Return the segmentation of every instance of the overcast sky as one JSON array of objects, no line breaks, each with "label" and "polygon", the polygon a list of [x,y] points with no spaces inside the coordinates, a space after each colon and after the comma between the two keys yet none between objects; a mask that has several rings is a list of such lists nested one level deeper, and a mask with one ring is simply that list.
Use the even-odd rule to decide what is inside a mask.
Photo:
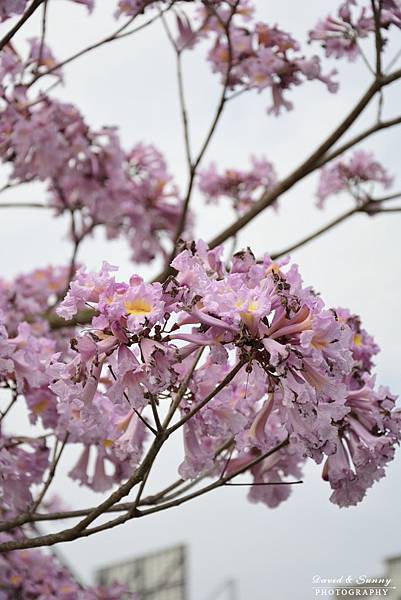
[{"label": "overcast sky", "polygon": [[[312,596],[311,578],[317,574],[322,576],[375,574],[381,571],[381,558],[401,552],[399,529],[401,506],[401,461],[400,457],[388,468],[388,477],[368,492],[367,498],[359,507],[339,510],[328,501],[330,490],[320,479],[320,467],[308,466],[304,484],[296,488],[291,499],[275,510],[247,502],[244,488],[224,488],[189,504],[62,547],[64,554],[82,577],[89,580],[94,568],[177,543],[188,543],[190,551],[190,578],[191,600],[204,600],[225,579],[234,577],[238,583],[238,600],[309,600]],[[54,91],[58,97],[76,103],[92,126],[118,125],[126,148],[140,141],[153,143],[165,153],[170,168],[182,185],[185,181],[185,165],[174,75],[174,57],[158,24],[134,37],[104,47],[65,68],[67,86]],[[378,381],[400,392],[400,352],[401,324],[399,316],[401,282],[400,237],[401,215],[372,217],[358,216],[293,254],[306,281],[320,291],[329,305],[346,306],[360,314],[367,329],[373,334],[383,350],[377,361]],[[289,172],[324,138],[369,85],[369,75],[364,66],[329,62],[327,68],[339,67],[342,84],[338,95],[330,95],[318,81],[305,85],[290,94],[296,110],[278,119],[267,115],[265,108],[270,102],[269,93],[246,95],[230,104],[204,162],[216,160],[224,167],[245,167],[250,154],[263,155],[274,162],[281,176]],[[63,220],[54,221],[43,211],[1,212],[1,275],[9,277],[40,266],[65,263],[70,255]],[[316,179],[313,175],[280,199],[280,211],[263,213],[241,233],[238,245],[250,245],[256,254],[275,251],[299,239],[349,206],[347,198],[334,198],[323,213],[315,208]],[[112,16],[115,0],[98,0],[94,17],[88,18],[83,7],[54,0],[49,3],[49,38],[57,57],[63,58],[117,27]],[[220,91],[199,51],[188,55],[184,63],[194,144],[202,139]],[[255,0],[260,17],[302,38],[315,21],[338,3],[331,0],[282,0],[278,2]],[[123,278],[134,272],[125,241],[107,243],[101,235],[84,244],[79,260],[96,269],[104,258],[120,266]],[[392,130],[373,137],[362,146],[373,150],[395,176],[400,166],[399,131]],[[208,208],[198,202],[198,236],[208,240],[233,218],[226,205]],[[162,460],[152,483],[156,489],[175,478],[174,466],[180,462],[181,446],[175,443]],[[102,499],[63,479],[63,495],[72,506],[82,506]],[[39,186],[26,186],[4,195],[4,200],[41,201],[44,193]],[[389,116],[396,116],[401,97],[400,86],[390,92],[384,108]],[[376,114],[373,108],[356,124],[355,132],[372,122]],[[39,15],[24,27],[22,38],[38,31]],[[146,277],[158,269],[138,269]],[[400,177],[394,189],[401,189]]]}]

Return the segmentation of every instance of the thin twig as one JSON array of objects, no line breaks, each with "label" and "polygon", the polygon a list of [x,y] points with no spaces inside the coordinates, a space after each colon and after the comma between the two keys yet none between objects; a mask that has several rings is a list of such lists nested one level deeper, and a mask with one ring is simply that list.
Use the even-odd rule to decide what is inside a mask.
[{"label": "thin twig", "polygon": [[[70,519],[87,516],[97,508],[93,506],[88,508],[64,511],[60,511],[49,513],[35,513],[29,512],[21,514],[13,519],[6,521],[0,521],[0,531],[7,531],[27,523]],[[167,495],[174,490],[185,481],[181,479],[179,479],[168,486],[158,493],[147,496],[140,501],[140,506],[154,505],[161,501]],[[118,512],[125,512],[131,508],[132,502],[114,504],[106,510],[105,513]]]},{"label": "thin twig", "polygon": [[322,157],[316,164],[316,168],[319,168],[330,162],[345,152],[371,135],[384,129],[390,128],[401,124],[401,116],[385,121],[379,122],[373,125],[336,149]]},{"label": "thin twig", "polygon": [[0,209],[3,208],[36,208],[47,209],[51,209],[52,207],[46,204],[37,202],[39,203],[0,203]]},{"label": "thin twig", "polygon": [[392,200],[401,198],[401,192],[395,192],[395,193],[385,196],[376,199],[372,199],[371,202],[378,203],[382,203],[387,202]]},{"label": "thin twig", "polygon": [[150,397],[150,402],[153,415],[155,421],[156,427],[157,432],[161,432],[163,429],[160,419],[159,414],[157,409],[156,400],[153,394],[151,394]]},{"label": "thin twig", "polygon": [[278,252],[272,254],[272,259],[274,260],[288,254],[293,251],[305,245],[309,242],[321,236],[321,235],[335,227],[359,211],[359,207],[354,207],[322,227],[318,229],[301,240],[297,242]]},{"label": "thin twig", "polygon": [[371,0],[371,5],[373,13],[375,26],[375,39],[376,61],[376,70],[375,74],[377,79],[380,80],[382,73],[382,51],[383,45],[381,33],[381,18],[382,0],[378,0],[378,6],[375,0]]},{"label": "thin twig", "polygon": [[37,67],[37,69],[39,69],[42,59],[45,42],[46,33],[47,19],[47,15],[48,1],[50,0],[44,0],[43,8],[42,23],[42,27],[40,45],[38,56]]},{"label": "thin twig", "polygon": [[186,391],[188,387],[190,381],[199,361],[204,350],[203,346],[197,353],[195,359],[183,380],[173,401],[163,423],[162,428],[165,429],[167,428],[175,412],[179,406]]},{"label": "thin twig", "polygon": [[[206,4],[214,13],[217,18],[224,29],[226,35],[228,54],[227,66],[219,102],[215,114],[204,141],[195,160],[190,164],[189,175],[189,179],[186,194],[184,199],[183,206],[173,241],[173,248],[165,268],[165,273],[170,270],[170,264],[176,255],[178,244],[185,227],[190,202],[197,170],[206,152],[213,137],[223,112],[227,99],[226,95],[228,90],[233,62],[233,53],[230,32],[231,22],[236,12],[240,0],[236,0],[231,10],[229,17],[225,23],[222,19],[219,14],[212,5]],[[180,70],[179,75],[181,76]]]},{"label": "thin twig", "polygon": [[57,453],[58,447],[58,440],[55,441],[54,455],[47,479],[42,490],[42,491],[37,499],[34,503],[30,512],[35,513],[37,509],[40,505],[54,478],[57,467],[61,458],[63,452],[68,440],[69,434],[67,433],[64,438],[60,449]]},{"label": "thin twig", "polygon": [[232,483],[228,482],[223,485],[226,487],[232,487],[237,486],[235,487],[244,486],[248,487],[263,486],[274,486],[289,485],[293,485],[302,484],[304,480],[299,480],[295,481],[292,481],[288,482],[284,481],[274,482],[264,482],[236,483]]},{"label": "thin twig", "polygon": [[14,390],[13,395],[13,396],[7,407],[4,412],[0,412],[0,423],[2,422],[12,408],[16,402],[18,397],[17,393]]},{"label": "thin twig", "polygon": [[[131,480],[135,478],[138,482],[138,477],[143,477],[148,464],[144,467],[140,466],[141,473],[134,476],[113,494],[93,512],[84,519],[75,527],[56,533],[36,537],[36,538],[13,540],[0,544],[0,552],[4,552],[17,549],[30,548],[46,546],[61,542],[72,541],[79,538],[87,537],[96,533],[110,529],[133,519],[142,517],[178,506],[221,487],[231,480],[255,466],[260,462],[265,459],[284,448],[290,443],[287,437],[285,440],[272,449],[260,455],[242,467],[237,471],[222,478],[187,495],[141,511],[137,509],[132,515],[128,513],[98,526],[87,529],[85,525],[91,522],[113,504],[112,498],[119,496],[128,494],[127,488],[132,489]],[[152,455],[147,462],[154,460],[153,454],[158,452],[155,439]],[[163,443],[159,438],[159,444]],[[101,510],[103,506],[105,510]]]},{"label": "thin twig", "polygon": [[392,208],[385,208],[377,209],[373,208],[372,210],[366,209],[365,213],[374,215],[386,213],[397,213],[401,212],[401,207],[396,207]]},{"label": "thin twig", "polygon": [[274,203],[278,197],[288,190],[301,180],[320,166],[319,162],[325,155],[330,148],[336,143],[357,119],[379,90],[388,85],[401,78],[401,69],[382,77],[380,81],[374,81],[366,91],[355,106],[336,129],[332,132],[306,160],[289,175],[270,190],[266,191],[257,202],[255,202],[251,208],[235,222],[226,228],[219,234],[209,242],[209,247],[213,248],[223,243],[233,235],[239,231],[263,211]]},{"label": "thin twig", "polygon": [[192,169],[192,163],[190,139],[189,124],[188,112],[186,104],[182,67],[182,52],[178,47],[171,32],[166,19],[162,11],[160,9],[159,14],[160,18],[167,37],[175,53],[176,61],[176,73],[178,85],[178,92],[182,124],[183,128],[186,160],[187,162],[188,172],[190,173]]},{"label": "thin twig", "polygon": [[[90,506],[89,508],[66,511],[61,511],[50,513],[25,513],[11,520],[4,522],[0,522],[0,531],[6,531],[22,525],[26,523],[68,519],[86,516],[96,509]],[[180,478],[157,493],[148,496],[140,500],[138,506],[156,505],[166,500],[170,500],[178,496],[187,491],[196,485],[207,476],[211,474],[211,471],[189,482]],[[115,504],[108,508],[104,513],[119,512],[125,512],[131,509],[133,502]],[[233,442],[233,438],[231,438],[217,449],[214,456],[214,460]]]},{"label": "thin twig", "polygon": [[392,59],[390,61],[386,67],[385,70],[386,73],[391,70],[391,68],[395,66],[395,65],[401,57],[401,47],[396,53]]},{"label": "thin twig", "polygon": [[206,396],[203,400],[196,404],[192,410],[190,411],[176,423],[167,430],[168,435],[169,435],[181,427],[196,414],[207,404],[223,389],[227,386],[237,374],[245,364],[245,360],[240,360],[218,385],[215,388],[211,393]]},{"label": "thin twig", "polygon": [[[148,422],[135,407],[133,407],[131,402],[126,392],[124,390],[123,395],[127,402],[129,406],[134,412],[141,421],[146,427],[148,429],[152,432],[152,434],[156,436],[158,432],[157,431],[156,429],[151,426]],[[117,378],[111,365],[108,365],[108,368],[114,380],[117,381]]]},{"label": "thin twig", "polygon": [[[29,84],[30,87],[32,85],[43,76],[52,74],[56,70],[60,69],[70,63],[88,53],[104,45],[114,41],[119,40],[136,33],[144,29],[154,23],[159,18],[159,14],[149,19],[144,23],[137,27],[129,31],[125,31],[137,17],[139,13],[136,13],[124,24],[111,34],[102,39],[75,53],[69,57],[63,60],[45,72],[36,74],[35,76]],[[167,12],[172,7],[176,0],[173,0],[163,11],[163,13]],[[148,1],[145,5],[145,8],[147,3],[151,2],[153,0],[148,0]]]}]

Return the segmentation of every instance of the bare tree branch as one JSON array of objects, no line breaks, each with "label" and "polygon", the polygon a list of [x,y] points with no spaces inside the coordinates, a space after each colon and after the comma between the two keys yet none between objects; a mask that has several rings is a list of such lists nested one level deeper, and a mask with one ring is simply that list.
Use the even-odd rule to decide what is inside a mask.
[{"label": "bare tree branch", "polygon": [[328,231],[334,228],[341,223],[348,219],[353,215],[359,213],[364,213],[370,216],[374,216],[383,213],[398,213],[401,209],[397,207],[393,208],[380,208],[381,204],[393,199],[397,199],[401,197],[401,193],[396,193],[392,195],[376,199],[369,199],[361,205],[354,207],[315,231],[299,241],[278,252],[271,255],[272,259],[274,260],[288,254],[293,251],[305,245],[311,241],[319,237]]},{"label": "bare tree branch", "polygon": [[327,152],[343,135],[356,120],[379,90],[388,85],[401,78],[401,69],[400,69],[373,82],[366,91],[355,106],[340,124],[319,146],[307,159],[288,176],[280,182],[270,191],[266,191],[256,203],[243,215],[238,220],[228,227],[208,243],[211,248],[223,243],[230,237],[238,232],[264,210],[273,204],[277,198],[313,171],[319,166],[319,161]]},{"label": "bare tree branch", "polygon": [[347,211],[338,217],[322,227],[316,230],[298,242],[297,242],[278,252],[272,254],[272,259],[274,260],[288,254],[293,251],[305,245],[309,242],[319,237],[323,234],[332,229],[359,211],[358,206],[352,209]]},{"label": "bare tree branch", "polygon": [[245,360],[240,360],[230,372],[226,376],[216,387],[212,392],[201,401],[194,406],[194,408],[183,417],[174,425],[170,427],[167,431],[168,435],[169,435],[181,427],[207,404],[208,404],[213,397],[214,397],[223,389],[228,385],[245,364]]},{"label": "bare tree branch", "polygon": [[58,465],[67,442],[69,435],[68,432],[64,437],[60,450],[58,450],[58,441],[56,440],[55,444],[54,455],[47,479],[44,485],[42,490],[37,499],[34,503],[30,512],[35,513],[37,509],[40,505],[52,482],[54,478],[56,471]]},{"label": "bare tree branch", "polygon": [[[129,31],[125,31],[137,17],[139,13],[136,13],[125,23],[112,33],[104,38],[75,53],[57,64],[43,73],[37,73],[28,86],[33,85],[38,80],[44,76],[49,75],[88,53],[104,45],[114,41],[119,40],[136,33],[144,29],[155,22],[160,16],[156,15],[137,27]],[[161,12],[165,13],[172,7],[176,0],[172,0],[168,6]],[[148,0],[144,4],[144,9],[149,4],[152,0]]]},{"label": "bare tree branch", "polygon": [[44,203],[38,203],[0,203],[0,209],[5,208],[36,208],[47,209],[51,209],[52,207]]},{"label": "bare tree branch", "polygon": [[381,33],[381,18],[382,0],[378,0],[378,4],[375,0],[371,0],[371,5],[373,13],[375,25],[375,38],[376,60],[376,72],[375,74],[377,79],[380,79],[382,74],[382,57],[383,43]]},{"label": "bare tree branch", "polygon": [[316,168],[319,168],[338,157],[357,144],[373,134],[382,130],[401,124],[401,116],[385,121],[379,122],[367,129],[351,139],[347,142],[335,149],[330,153],[322,157],[321,160],[316,163]]},{"label": "bare tree branch", "polygon": [[[46,546],[55,544],[61,542],[72,541],[79,538],[86,537],[122,524],[129,520],[142,517],[174,507],[178,506],[221,487],[239,475],[250,469],[266,458],[279,451],[288,445],[289,439],[288,436],[285,440],[270,450],[261,454],[235,472],[225,476],[185,496],[171,500],[145,510],[139,511],[137,508],[132,515],[129,509],[126,514],[88,530],[86,527],[78,527],[83,523],[90,523],[101,514],[106,511],[99,512],[100,506],[104,506],[114,494],[120,493],[121,488],[111,495],[107,501],[103,503],[75,527],[53,534],[49,534],[32,538],[25,538],[18,540],[13,540],[0,544],[0,552],[6,552],[11,550]],[[153,452],[148,460],[146,468],[151,465],[158,451],[154,442]],[[145,473],[144,468],[141,480]],[[126,488],[128,482],[122,487]],[[94,512],[97,516],[93,517]]]},{"label": "bare tree branch", "polygon": [[0,50],[2,50],[10,41],[19,30],[24,24],[33,14],[36,10],[45,0],[33,0],[31,4],[24,14],[21,17],[11,30],[0,40]]},{"label": "bare tree branch", "polygon": [[[188,186],[184,201],[182,210],[173,241],[173,249],[165,267],[164,274],[168,274],[170,270],[170,263],[176,255],[178,243],[185,228],[186,221],[194,183],[198,168],[213,137],[227,101],[227,95],[233,63],[233,53],[231,41],[230,30],[231,23],[240,1],[236,0],[231,9],[230,15],[227,21],[223,21],[221,17],[214,7],[207,2],[205,3],[214,14],[220,23],[224,30],[227,41],[227,47],[228,53],[227,66],[220,98],[215,115],[199,152],[195,160],[190,162]],[[184,109],[183,113],[184,123],[186,119],[186,113]],[[179,78],[182,76],[179,68],[178,72]]]}]

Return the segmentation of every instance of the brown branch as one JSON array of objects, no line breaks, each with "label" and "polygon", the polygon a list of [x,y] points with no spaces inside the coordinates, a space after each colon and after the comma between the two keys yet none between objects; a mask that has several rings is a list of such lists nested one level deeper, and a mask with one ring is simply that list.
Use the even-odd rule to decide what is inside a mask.
[{"label": "brown branch", "polygon": [[14,26],[0,41],[0,50],[2,50],[10,41],[19,30],[24,24],[33,14],[36,10],[45,0],[34,0],[29,7],[19,20]]},{"label": "brown branch", "polygon": [[56,470],[60,460],[70,434],[66,433],[60,449],[57,453],[58,447],[57,439],[55,443],[54,455],[47,479],[39,496],[32,506],[32,509],[28,512],[35,513],[37,509],[40,505],[52,482],[54,478]]},{"label": "brown branch", "polygon": [[156,427],[157,432],[161,432],[163,429],[160,419],[159,414],[157,409],[156,400],[155,396],[152,394],[150,394],[150,402],[154,420],[155,421]]},{"label": "brown branch", "polygon": [[[381,82],[374,82],[368,89],[354,108],[344,120],[307,160],[269,192],[265,192],[247,213],[209,242],[210,247],[215,247],[235,235],[261,212],[271,205],[278,197],[312,172],[338,156],[372,134],[386,128],[401,124],[401,116],[374,125],[335,150],[328,154],[327,152],[354,122],[380,88],[388,85],[401,78],[401,69],[382,77]],[[46,317],[52,330],[88,324],[95,314],[95,310],[90,309],[80,311],[76,317],[67,322],[53,313]],[[171,268],[166,267],[155,279],[155,281],[162,281],[171,273]]]},{"label": "brown branch", "polygon": [[393,208],[384,208],[378,209],[374,208],[371,210],[367,209],[365,212],[370,215],[375,215],[385,213],[397,213],[401,212],[401,207],[395,207]]},{"label": "brown branch", "polygon": [[18,396],[15,390],[13,393],[13,394],[12,398],[4,412],[1,412],[0,410],[0,425],[5,418],[16,402],[18,397]]},{"label": "brown branch", "polygon": [[217,395],[231,381],[245,364],[245,360],[240,360],[230,372],[226,376],[215,388],[212,392],[201,401],[195,405],[193,409],[167,430],[167,434],[169,435],[181,427],[207,404],[209,403],[211,399]]},{"label": "brown branch", "polygon": [[[170,271],[170,264],[176,255],[178,244],[185,227],[190,202],[194,183],[198,168],[213,137],[227,101],[227,92],[229,85],[231,72],[233,64],[233,53],[230,32],[230,28],[231,22],[236,12],[240,0],[236,0],[233,6],[228,19],[224,22],[217,11],[208,2],[204,3],[212,10],[224,29],[227,41],[228,56],[226,73],[224,78],[223,87],[215,115],[208,131],[206,137],[194,162],[190,161],[189,176],[188,185],[180,217],[175,234],[173,242],[173,248],[162,275],[162,280]],[[174,46],[177,52],[177,56],[179,56],[178,50],[173,40]],[[186,119],[186,115],[184,110],[182,118]],[[181,78],[180,68],[177,75]]]},{"label": "brown branch", "polygon": [[225,483],[224,486],[228,487],[247,486],[245,487],[270,486],[295,485],[304,483],[303,482],[303,480],[295,480],[297,481],[284,482],[286,481],[270,482],[255,482],[245,483],[247,482],[241,483]]},{"label": "brown branch", "polygon": [[84,235],[78,235],[77,230],[75,218],[75,213],[73,209],[69,209],[71,220],[71,235],[73,243],[73,250],[72,255],[70,261],[69,271],[66,290],[63,295],[63,298],[71,282],[74,277],[76,270],[76,261],[78,253],[79,247],[83,239]]},{"label": "brown branch", "polygon": [[401,57],[401,49],[399,49],[395,54],[386,67],[385,71],[388,72],[398,61]]},{"label": "brown branch", "polygon": [[46,35],[47,21],[47,17],[48,1],[50,0],[44,0],[43,10],[42,21],[42,27],[40,45],[38,56],[37,69],[39,69],[42,59],[45,42]]},{"label": "brown branch", "polygon": [[[129,406],[144,425],[152,434],[156,436],[158,432],[155,428],[151,425],[150,424],[132,404],[127,393],[124,390],[123,395],[127,402]],[[117,382],[117,378],[111,365],[108,365],[108,368],[115,382],[116,380]]]},{"label": "brown branch", "polygon": [[[72,541],[79,538],[87,537],[96,533],[110,529],[126,522],[129,520],[142,517],[174,507],[178,506],[223,486],[234,478],[250,469],[266,458],[285,447],[290,443],[287,437],[285,440],[270,450],[260,455],[234,473],[223,477],[208,485],[185,496],[177,498],[146,510],[140,511],[138,509],[131,515],[129,510],[126,514],[109,521],[91,529],[86,529],[77,530],[76,527],[63,531],[54,534],[50,534],[28,539],[14,540],[0,544],[0,552],[6,552],[11,550],[38,547],[50,545],[61,542]],[[75,530],[75,535],[72,537],[70,532]]]},{"label": "brown branch", "polygon": [[401,193],[394,193],[394,194],[375,199],[370,198],[361,205],[355,207],[349,210],[330,222],[299,241],[284,249],[270,256],[274,260],[291,252],[305,245],[338,225],[353,215],[359,213],[364,213],[371,216],[385,212],[399,212],[399,208],[378,208],[378,205],[391,200],[401,198]]},{"label": "brown branch", "polygon": [[289,175],[280,182],[270,191],[266,191],[256,203],[243,215],[234,223],[228,227],[208,243],[211,248],[223,243],[229,238],[234,235],[244,227],[258,215],[277,200],[277,198],[317,168],[321,159],[327,152],[343,135],[357,119],[379,90],[388,85],[401,78],[401,68],[391,74],[384,76],[379,80],[375,80],[369,87],[354,107],[346,117],[340,124],[319,146],[306,160]]},{"label": "brown branch", "polygon": [[375,0],[371,0],[371,5],[373,13],[375,26],[375,39],[376,61],[376,78],[380,79],[382,72],[382,53],[383,43],[381,33],[381,18],[382,0],[378,0],[378,7]]},{"label": "brown branch", "polygon": [[194,361],[188,371],[178,390],[177,394],[172,402],[168,412],[162,426],[163,430],[167,428],[175,412],[179,406],[184,395],[188,387],[191,378],[205,348],[201,348],[197,353]]},{"label": "brown branch", "polygon": [[385,196],[376,199],[372,199],[371,202],[380,203],[382,203],[387,202],[392,200],[401,198],[401,192],[395,192],[395,193]]},{"label": "brown branch", "polygon": [[320,236],[331,229],[335,227],[353,215],[360,211],[359,207],[355,207],[347,211],[341,215],[324,226],[318,229],[298,242],[295,243],[282,250],[271,255],[272,259],[274,260],[291,252],[301,247]]},{"label": "brown branch", "polygon": [[165,510],[169,508],[177,506],[220,487],[224,485],[239,475],[247,471],[276,452],[289,445],[289,438],[286,438],[285,440],[272,449],[262,454],[254,459],[234,473],[220,478],[216,481],[188,495],[146,510],[142,511],[139,516],[144,516]]},{"label": "brown branch", "polygon": [[46,204],[42,203],[0,203],[0,209],[3,208],[37,208],[50,209],[53,208]]},{"label": "brown branch", "polygon": [[78,538],[86,535],[90,535],[90,531],[94,531],[99,528],[86,529],[90,524],[130,492],[135,485],[143,480],[146,475],[147,471],[152,465],[154,460],[165,441],[166,436],[160,434],[154,440],[144,460],[128,480],[115,491],[105,500],[97,506],[85,517],[74,526],[59,532],[27,539],[25,538],[10,541],[0,544],[0,552],[23,548],[29,548],[46,546],[50,546],[60,542],[72,541]]},{"label": "brown branch", "polygon": [[319,168],[323,166],[327,163],[331,161],[371,135],[384,129],[392,127],[401,124],[401,116],[385,121],[379,122],[369,128],[363,132],[354,137],[350,140],[330,153],[323,156],[321,160],[316,163],[316,168]]},{"label": "brown branch", "polygon": [[178,48],[167,22],[162,11],[160,9],[159,14],[168,39],[175,52],[176,62],[176,73],[178,85],[178,94],[180,107],[182,126],[183,126],[185,149],[186,159],[189,173],[192,171],[192,161],[190,140],[188,112],[185,97],[183,77],[181,55],[182,57],[182,50]]},{"label": "brown branch", "polygon": [[97,312],[93,309],[89,308],[80,311],[75,317],[69,320],[64,319],[53,312],[45,316],[52,330],[56,330],[66,328],[74,328],[78,326],[84,326],[89,324]]},{"label": "brown branch", "polygon": [[[0,522],[0,531],[7,531],[24,524],[35,522],[61,520],[86,516],[93,511],[95,507],[49,513],[25,513],[18,516],[11,520]],[[171,500],[199,483],[205,476],[210,475],[210,471],[206,474],[189,482],[189,483],[180,478],[157,493],[148,496],[140,500],[138,506],[145,506],[158,504],[165,500]],[[125,512],[131,509],[133,504],[132,502],[114,504],[104,512],[106,513],[117,512]],[[234,440],[231,438],[215,451],[215,460]]]},{"label": "brown branch", "polygon": [[[13,529],[22,525],[34,522],[42,522],[69,519],[83,517],[91,513],[96,507],[92,506],[87,508],[72,510],[52,512],[53,513],[39,513],[27,512],[19,515],[13,519],[6,521],[0,521],[0,531],[7,531]],[[154,505],[161,501],[166,495],[169,499],[168,493],[172,492],[185,481],[179,478],[178,480],[168,486],[158,493],[147,496],[140,501],[140,506]],[[124,512],[128,510],[132,507],[132,502],[118,503],[105,510],[105,513],[118,512]]]}]

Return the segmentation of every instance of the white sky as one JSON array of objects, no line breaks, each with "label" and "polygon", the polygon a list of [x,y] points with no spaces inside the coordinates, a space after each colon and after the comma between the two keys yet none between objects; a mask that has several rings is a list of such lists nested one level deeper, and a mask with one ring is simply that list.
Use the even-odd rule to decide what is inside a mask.
[{"label": "white sky", "polygon": [[[303,486],[298,486],[290,500],[274,510],[247,502],[244,488],[224,488],[189,504],[62,547],[67,557],[81,575],[88,580],[96,567],[180,542],[189,543],[191,600],[202,600],[226,578],[236,577],[239,588],[239,600],[287,600],[312,598],[311,576],[359,575],[380,573],[382,557],[401,552],[397,525],[401,514],[400,457],[388,468],[388,477],[369,491],[367,499],[357,508],[339,510],[328,502],[329,489],[320,479],[320,469],[310,465]],[[159,25],[130,38],[104,47],[65,68],[67,86],[54,92],[59,97],[77,104],[92,126],[119,125],[124,144],[128,147],[140,141],[153,143],[165,153],[171,170],[181,184],[185,179],[185,166],[174,76],[174,56]],[[379,381],[400,392],[399,368],[401,328],[399,314],[401,279],[399,231],[400,215],[369,218],[362,214],[293,254],[307,283],[321,291],[328,304],[347,306],[362,316],[365,325],[383,349],[377,362]],[[342,85],[338,95],[329,95],[322,84],[313,81],[290,94],[296,110],[277,119],[266,115],[265,108],[271,102],[268,94],[244,96],[229,105],[204,164],[215,158],[222,167],[244,167],[250,154],[264,155],[275,163],[281,176],[289,172],[325,137],[368,86],[370,77],[362,64],[326,63],[326,68],[339,67]],[[65,222],[52,220],[44,211],[1,211],[1,275],[9,277],[42,265],[66,263],[70,249],[65,238]],[[349,206],[347,198],[333,199],[323,213],[314,208],[316,179],[313,175],[280,199],[280,211],[263,213],[240,234],[239,246],[250,245],[257,254],[286,247]],[[63,58],[117,27],[112,17],[115,0],[98,0],[95,15],[89,19],[84,8],[55,0],[50,2],[49,38],[57,57]],[[201,141],[218,97],[218,86],[199,53],[193,53],[184,62],[194,142]],[[278,2],[255,0],[261,18],[301,36],[338,2],[331,0],[282,0]],[[79,258],[91,268],[98,268],[103,258],[120,265],[123,278],[134,272],[125,241],[108,243],[99,235],[84,246]],[[393,130],[373,136],[362,147],[373,150],[393,174],[399,173],[399,131]],[[198,236],[209,239],[233,218],[227,207],[205,207],[199,203]],[[158,488],[175,478],[175,467],[180,461],[181,446],[178,442],[162,460],[153,483]],[[83,506],[101,499],[63,478],[63,494],[73,506]],[[4,200],[41,201],[44,194],[39,186],[26,186],[4,195]],[[400,86],[391,89],[385,105],[388,116],[396,116],[401,97]],[[20,38],[36,34],[40,15],[25,27]],[[376,113],[373,109],[358,121],[355,131],[372,122]],[[140,274],[150,275],[152,270],[140,268]]]}]

